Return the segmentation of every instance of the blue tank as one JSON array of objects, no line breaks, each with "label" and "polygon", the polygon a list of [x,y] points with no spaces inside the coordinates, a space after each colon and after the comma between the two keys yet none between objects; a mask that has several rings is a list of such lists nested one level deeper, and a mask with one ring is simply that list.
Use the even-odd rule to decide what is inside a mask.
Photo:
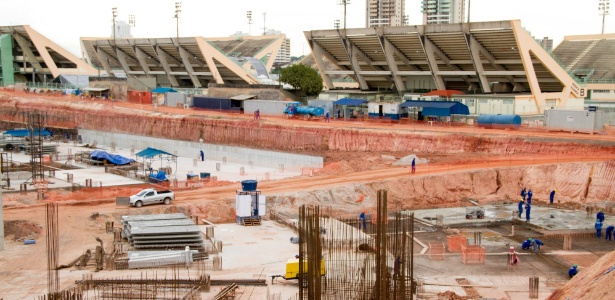
[{"label": "blue tank", "polygon": [[477,122],[479,127],[492,128],[514,128],[516,129],[520,127],[521,123],[521,117],[518,115],[490,115],[484,114],[479,116]]},{"label": "blue tank", "polygon": [[298,106],[300,107],[296,107],[298,113],[302,115],[307,115],[305,114],[315,117],[321,116],[324,114],[324,110],[322,107],[306,106]]},{"label": "blue tank", "polygon": [[298,115],[316,117],[322,116],[324,114],[324,110],[322,107],[308,106],[304,106],[302,105],[298,102],[291,104],[285,108],[283,113],[285,114],[294,115]]}]

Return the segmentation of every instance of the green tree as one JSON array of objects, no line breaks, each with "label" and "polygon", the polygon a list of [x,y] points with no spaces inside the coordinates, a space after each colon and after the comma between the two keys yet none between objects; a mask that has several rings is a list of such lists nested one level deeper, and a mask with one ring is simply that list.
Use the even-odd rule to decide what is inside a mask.
[{"label": "green tree", "polygon": [[310,67],[302,64],[296,64],[282,69],[281,74],[279,80],[292,86],[292,87],[308,96],[313,96],[317,95],[322,91],[323,87],[323,82],[322,78],[317,71]]}]

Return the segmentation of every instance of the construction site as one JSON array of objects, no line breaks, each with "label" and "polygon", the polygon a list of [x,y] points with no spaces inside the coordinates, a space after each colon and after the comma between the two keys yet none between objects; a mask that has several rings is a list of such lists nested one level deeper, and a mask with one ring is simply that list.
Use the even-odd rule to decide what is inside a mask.
[{"label": "construction site", "polygon": [[[390,123],[335,120],[330,123],[269,117],[256,120],[247,115],[36,94],[5,89],[0,91],[1,130],[27,130],[25,138],[5,137],[2,141],[2,198],[4,237],[0,258],[2,299],[510,299],[606,299],[615,259],[615,242],[596,238],[595,221],[599,209],[606,214],[605,225],[613,225],[615,136],[609,127],[602,135],[550,131],[527,127],[516,130],[486,129],[468,125],[430,125],[426,123]],[[174,191],[174,198],[168,205],[130,206],[128,197],[146,188]],[[533,189],[531,220],[516,214],[522,188]],[[94,150],[122,156],[134,162],[122,166],[93,158]],[[527,238],[539,239],[544,243],[537,253],[520,247]],[[574,263],[579,265],[579,275],[570,280],[566,272]],[[149,178],[163,170],[169,180],[154,182]],[[554,203],[549,205],[549,192],[557,190]],[[141,154],[147,149],[160,149],[153,155]],[[416,173],[411,173],[411,160],[416,159]]]}]

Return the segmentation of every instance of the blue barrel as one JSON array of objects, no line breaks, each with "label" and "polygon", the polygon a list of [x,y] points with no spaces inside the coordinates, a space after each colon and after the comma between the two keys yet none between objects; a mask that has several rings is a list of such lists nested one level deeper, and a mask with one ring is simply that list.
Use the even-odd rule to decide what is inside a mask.
[{"label": "blue barrel", "polygon": [[256,191],[257,189],[257,181],[255,180],[245,180],[241,182],[241,183],[243,191]]},{"label": "blue barrel", "polygon": [[36,244],[36,241],[33,239],[25,239],[24,241],[24,245],[32,244]]},{"label": "blue barrel", "polygon": [[518,115],[493,115],[483,114],[479,116],[477,122],[480,127],[495,128],[519,128],[521,124],[521,117]]},{"label": "blue barrel", "polygon": [[211,174],[208,172],[200,172],[200,177],[201,179],[210,178]]}]

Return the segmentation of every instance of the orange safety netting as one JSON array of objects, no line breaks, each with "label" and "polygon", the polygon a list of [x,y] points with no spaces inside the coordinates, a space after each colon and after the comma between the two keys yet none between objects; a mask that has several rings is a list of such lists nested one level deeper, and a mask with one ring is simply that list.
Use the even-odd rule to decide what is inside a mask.
[{"label": "orange safety netting", "polygon": [[466,236],[464,235],[455,235],[451,236],[447,236],[448,246],[448,248],[449,252],[461,252],[461,247],[466,245]]},{"label": "orange safety netting", "polygon": [[445,252],[445,247],[443,242],[429,242],[429,259],[436,260],[444,260],[445,258],[444,254]]},{"label": "orange safety netting", "polygon": [[465,264],[484,264],[485,252],[485,248],[479,245],[462,245],[461,248],[462,258],[462,262]]}]

